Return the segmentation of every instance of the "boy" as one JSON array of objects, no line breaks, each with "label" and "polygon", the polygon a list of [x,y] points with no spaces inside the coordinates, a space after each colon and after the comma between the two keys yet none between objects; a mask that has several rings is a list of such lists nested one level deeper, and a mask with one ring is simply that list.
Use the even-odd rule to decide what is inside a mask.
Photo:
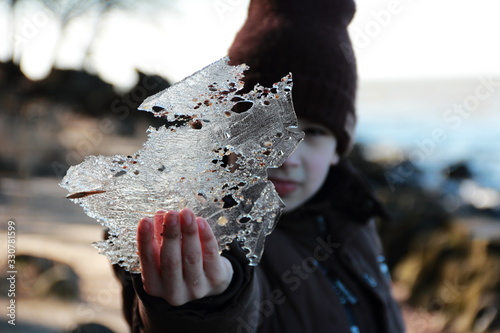
[{"label": "boy", "polygon": [[308,2],[281,0],[252,0],[247,21],[237,36],[229,52],[233,64],[246,63],[251,67],[245,78],[246,86],[251,87],[258,82],[266,87],[289,72],[293,72],[294,86],[292,94],[301,130],[305,132],[305,140],[279,169],[269,169],[269,177],[287,206],[274,232],[267,237],[263,257],[257,268],[248,266],[245,256],[235,243],[219,257],[217,244],[209,225],[202,217],[195,217],[191,210],[158,212],[153,219],[145,218],[140,221],[138,229],[138,244],[142,275],[130,275],[117,267],[117,273],[123,283],[124,311],[133,332],[363,332],[404,332],[398,306],[391,297],[389,281],[373,219],[384,212],[363,180],[344,158],[351,147],[355,120],[354,104],[356,85],[356,68],[346,28],[354,13],[354,2],[347,0],[316,0]]}]

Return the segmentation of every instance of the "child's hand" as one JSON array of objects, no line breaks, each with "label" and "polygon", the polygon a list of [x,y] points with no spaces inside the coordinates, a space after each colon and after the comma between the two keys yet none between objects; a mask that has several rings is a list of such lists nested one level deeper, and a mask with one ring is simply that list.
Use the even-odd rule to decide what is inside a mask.
[{"label": "child's hand", "polygon": [[195,216],[191,209],[185,209],[181,211],[157,212],[153,219],[144,217],[139,223],[137,240],[144,288],[147,293],[164,299],[173,306],[178,306],[194,300],[224,292],[231,282],[233,271],[231,264],[226,258],[220,256],[217,242],[211,228],[205,219]]}]

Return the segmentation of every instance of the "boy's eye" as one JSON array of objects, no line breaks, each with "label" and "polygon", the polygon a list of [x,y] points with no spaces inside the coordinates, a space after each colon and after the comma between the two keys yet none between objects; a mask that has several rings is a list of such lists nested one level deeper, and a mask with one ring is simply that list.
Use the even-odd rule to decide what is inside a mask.
[{"label": "boy's eye", "polygon": [[306,127],[308,128],[304,128],[303,131],[304,132],[306,136],[325,136],[329,135],[329,132],[325,129],[318,127]]}]

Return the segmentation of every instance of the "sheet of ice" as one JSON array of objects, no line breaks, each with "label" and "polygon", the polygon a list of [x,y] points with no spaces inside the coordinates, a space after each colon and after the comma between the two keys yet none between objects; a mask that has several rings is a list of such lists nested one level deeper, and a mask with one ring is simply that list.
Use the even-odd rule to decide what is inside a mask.
[{"label": "sheet of ice", "polygon": [[110,230],[110,239],[95,243],[96,247],[112,261],[132,272],[140,272],[136,246],[136,230],[138,221],[144,216],[153,214],[158,210],[192,208],[198,216],[205,217],[215,232],[221,252],[234,238],[238,239],[247,253],[251,265],[257,265],[263,250],[265,237],[272,231],[284,205],[267,176],[267,168],[279,167],[304,136],[296,129],[297,123],[291,100],[291,75],[286,76],[269,89],[258,85],[247,94],[237,94],[243,87],[242,78],[246,65],[230,66],[226,57],[210,65],[171,87],[145,100],[139,108],[165,119],[166,125],[156,129],[149,127],[149,137],[142,148],[134,156],[89,156],[80,164],[70,168],[60,184],[70,192],[69,198],[83,207],[87,215],[96,219]]}]

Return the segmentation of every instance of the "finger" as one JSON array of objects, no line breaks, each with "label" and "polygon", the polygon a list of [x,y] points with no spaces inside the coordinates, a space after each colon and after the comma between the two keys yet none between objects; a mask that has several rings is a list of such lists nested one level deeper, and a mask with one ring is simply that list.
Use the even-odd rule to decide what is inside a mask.
[{"label": "finger", "polygon": [[[182,242],[183,271],[184,275],[184,280],[189,289],[195,291],[197,288],[202,289],[201,283],[205,282],[204,277],[202,257],[202,250],[198,230],[198,226],[196,222],[196,217],[191,209],[184,209],[180,212],[181,218],[181,228],[183,237]],[[194,295],[194,297],[202,295]]]},{"label": "finger", "polygon": [[179,213],[175,211],[168,211],[164,217],[162,244],[160,251],[160,263],[163,281],[166,292],[166,296],[169,297],[175,294],[176,290],[181,290],[182,286],[182,273],[181,230]]},{"label": "finger", "polygon": [[162,238],[164,220],[166,212],[162,210],[160,210],[155,213],[153,220],[154,222],[154,230],[153,234],[158,248],[162,247],[161,246],[163,237]]},{"label": "finger", "polygon": [[203,259],[203,266],[206,276],[209,281],[214,282],[220,278],[221,274],[226,272],[227,268],[225,264],[221,260],[218,243],[213,233],[212,229],[206,220],[200,217],[196,219],[199,229],[201,243],[202,247]]},{"label": "finger", "polygon": [[158,268],[158,248],[154,239],[154,234],[153,221],[149,218],[144,218],[139,221],[137,236],[137,242],[143,282],[145,291],[154,296],[161,294],[161,282]]}]

